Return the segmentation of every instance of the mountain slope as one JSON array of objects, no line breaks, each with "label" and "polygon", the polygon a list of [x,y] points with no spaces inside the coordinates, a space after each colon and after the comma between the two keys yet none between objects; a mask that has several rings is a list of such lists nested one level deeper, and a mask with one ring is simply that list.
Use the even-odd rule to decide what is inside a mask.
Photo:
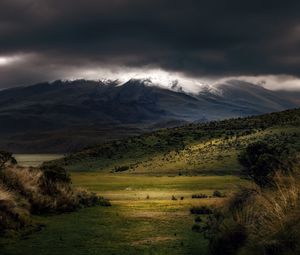
[{"label": "mountain slope", "polygon": [[199,94],[186,94],[182,90],[174,91],[160,87],[148,80],[130,80],[122,85],[115,81],[93,81],[77,80],[75,81],[57,81],[50,83],[43,83],[30,86],[0,91],[0,147],[4,149],[21,152],[52,152],[77,150],[87,145],[99,143],[106,140],[115,139],[130,135],[134,135],[151,130],[156,127],[167,127],[187,122],[195,122],[253,115],[293,108],[300,105],[300,95],[290,92],[283,93],[267,90],[263,88],[249,83],[238,81],[232,81],[218,85],[216,90],[203,89]]},{"label": "mountain slope", "polygon": [[231,174],[236,173],[240,170],[240,166],[237,160],[237,154],[249,144],[259,140],[265,140],[269,143],[274,144],[279,144],[283,143],[300,152],[300,108],[297,109],[257,116],[217,121],[199,124],[190,124],[180,127],[160,130],[150,133],[117,141],[110,142],[97,146],[89,148],[80,152],[71,154],[64,158],[53,162],[72,171],[84,171],[89,170],[109,172],[118,172],[125,171],[134,174],[165,175],[172,175],[185,174],[189,175],[202,174]]}]

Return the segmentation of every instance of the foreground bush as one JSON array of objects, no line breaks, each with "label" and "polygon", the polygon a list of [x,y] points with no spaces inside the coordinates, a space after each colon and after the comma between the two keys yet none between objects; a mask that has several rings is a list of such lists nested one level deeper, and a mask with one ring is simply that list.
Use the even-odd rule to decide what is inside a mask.
[{"label": "foreground bush", "polygon": [[15,195],[11,192],[5,189],[0,185],[0,235],[4,234],[6,230],[17,230],[26,226],[30,224],[28,206],[29,208],[29,204],[24,201],[23,200],[23,205],[21,208],[16,201],[16,199]]},{"label": "foreground bush", "polygon": [[201,206],[195,206],[190,209],[190,213],[193,214],[197,214],[199,215],[204,214],[204,215],[213,213],[213,212],[211,208],[205,205]]},{"label": "foreground bush", "polygon": [[114,167],[114,171],[117,172],[123,172],[129,170],[130,167],[125,165],[126,166],[118,166]]},{"label": "foreground bush", "polygon": [[50,165],[44,164],[41,168],[41,169],[43,172],[44,176],[48,181],[59,182],[65,182],[67,183],[71,181],[70,176],[66,171],[65,169],[59,166],[55,165]]},{"label": "foreground bush", "polygon": [[211,254],[219,255],[220,254],[229,254],[251,255],[255,254],[276,255],[281,255],[286,254],[293,255],[300,254],[300,182],[298,176],[284,176],[276,174],[274,180],[275,188],[269,189],[262,189],[257,186],[241,190],[228,199],[218,213],[209,216],[205,226],[205,236],[209,239]]},{"label": "foreground bush", "polygon": [[293,148],[292,144],[296,141],[289,141],[290,143],[274,141],[272,143],[264,141],[260,141],[252,144],[248,145],[246,149],[239,154],[238,159],[240,163],[244,168],[242,173],[247,177],[253,181],[258,185],[262,187],[273,186],[273,178],[276,172],[280,170],[283,173],[289,173],[293,171],[293,166],[297,163],[299,163],[298,148]]},{"label": "foreground bush", "polygon": [[30,214],[52,213],[73,211],[79,208],[92,206],[97,204],[105,206],[110,206],[110,202],[101,197],[82,189],[74,189],[71,184],[70,179],[64,169],[53,167],[45,167],[41,169],[14,166],[3,169],[1,173],[0,184],[0,235],[10,230],[18,230],[30,224]]},{"label": "foreground bush", "polygon": [[4,151],[0,151],[0,170],[4,169],[7,165],[13,165],[17,164],[17,162],[15,158],[13,157],[12,153]]}]

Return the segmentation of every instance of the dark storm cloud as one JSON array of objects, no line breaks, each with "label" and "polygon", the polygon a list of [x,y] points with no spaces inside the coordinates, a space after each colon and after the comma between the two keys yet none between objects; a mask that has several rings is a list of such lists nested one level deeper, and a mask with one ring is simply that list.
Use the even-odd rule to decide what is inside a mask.
[{"label": "dark storm cloud", "polygon": [[[226,0],[212,0],[208,1],[192,0],[76,0],[1,0],[0,5],[0,88],[31,82],[60,78],[73,71],[92,68],[129,67],[137,68],[142,67],[160,68],[170,71],[178,71],[190,76],[222,76],[278,74],[300,75],[300,1],[286,1],[254,0],[250,1]],[[21,59],[13,59],[5,64],[5,59],[16,56]]]}]

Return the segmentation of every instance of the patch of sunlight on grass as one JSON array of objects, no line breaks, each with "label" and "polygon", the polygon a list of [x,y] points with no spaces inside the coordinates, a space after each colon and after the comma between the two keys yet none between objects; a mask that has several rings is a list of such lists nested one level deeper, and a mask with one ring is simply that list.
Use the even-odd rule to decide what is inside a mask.
[{"label": "patch of sunlight on grass", "polygon": [[[73,184],[95,192],[111,199],[112,207],[95,207],[83,209],[73,213],[50,216],[36,216],[33,221],[47,225],[42,231],[24,237],[11,240],[3,240],[1,255],[29,255],[33,254],[46,255],[63,255],[67,254],[78,255],[100,254],[105,255],[117,254],[128,255],[164,255],[168,254],[185,255],[207,254],[207,241],[202,235],[191,230],[194,223],[195,216],[190,214],[191,206],[208,205],[215,205],[222,202],[222,198],[191,199],[191,195],[197,193],[204,193],[210,196],[214,190],[220,190],[226,193],[236,188],[237,185],[244,185],[246,182],[235,176],[200,176],[188,177],[184,176],[168,177],[159,177],[123,174],[108,174],[92,172],[88,173],[72,173]],[[171,200],[173,195],[178,200]]]}]

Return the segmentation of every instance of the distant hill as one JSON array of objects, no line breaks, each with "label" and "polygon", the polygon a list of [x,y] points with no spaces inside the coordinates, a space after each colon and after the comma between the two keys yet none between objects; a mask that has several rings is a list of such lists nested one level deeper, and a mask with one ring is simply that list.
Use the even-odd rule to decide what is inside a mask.
[{"label": "distant hill", "polygon": [[105,141],[139,134],[159,128],[176,126],[191,122],[201,122],[254,115],[283,110],[300,106],[300,93],[291,92],[271,91],[249,83],[238,81],[229,81],[224,84],[220,84],[214,89],[205,86],[198,94],[190,94],[177,87],[168,89],[152,84],[150,80],[133,80],[120,84],[116,81],[88,81],[84,80],[68,81],[57,81],[49,83],[42,83],[26,87],[22,87],[0,91],[0,148],[16,152],[60,152],[75,151],[87,146]]},{"label": "distant hill", "polygon": [[273,145],[289,147],[293,150],[300,152],[300,108],[297,109],[251,117],[239,118],[220,121],[215,121],[199,124],[190,124],[175,128],[163,129],[149,133],[116,141],[107,142],[100,145],[88,148],[80,152],[73,153],[62,159],[57,160],[50,163],[63,166],[72,171],[93,171],[116,172],[128,172],[134,174],[165,175],[226,174],[239,174],[240,166],[237,160],[237,154],[249,144],[259,140],[263,140]]}]

